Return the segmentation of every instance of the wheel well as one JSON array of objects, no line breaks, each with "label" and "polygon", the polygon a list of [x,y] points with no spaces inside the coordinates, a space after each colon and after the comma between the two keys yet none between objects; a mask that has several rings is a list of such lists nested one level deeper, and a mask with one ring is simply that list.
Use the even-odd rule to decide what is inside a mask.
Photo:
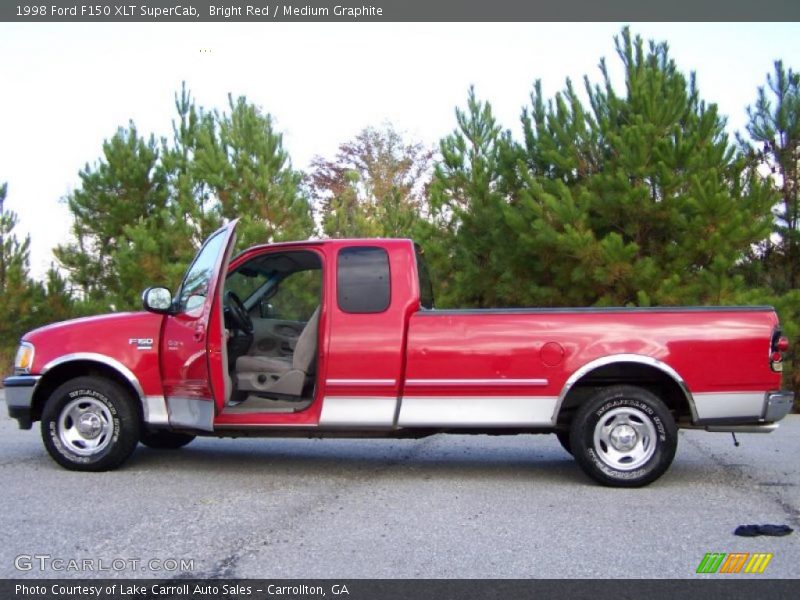
[{"label": "wheel well", "polygon": [[557,425],[564,427],[568,426],[576,409],[596,392],[598,388],[622,384],[635,385],[649,390],[661,399],[671,411],[676,421],[687,417],[691,419],[691,410],[686,393],[679,383],[667,373],[653,366],[632,362],[619,362],[601,366],[587,373],[572,386],[564,398],[558,414]]},{"label": "wheel well", "polygon": [[92,376],[105,378],[115,382],[128,392],[137,409],[141,421],[143,417],[142,408],[139,394],[130,381],[111,366],[89,360],[78,360],[58,365],[49,370],[42,378],[37,386],[32,399],[32,421],[40,421],[45,404],[52,393],[57,387],[69,380],[83,376]]}]

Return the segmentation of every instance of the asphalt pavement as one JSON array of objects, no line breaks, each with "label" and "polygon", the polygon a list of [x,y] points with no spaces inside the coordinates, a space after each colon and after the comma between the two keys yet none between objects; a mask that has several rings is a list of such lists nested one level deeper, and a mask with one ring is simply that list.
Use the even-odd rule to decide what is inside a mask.
[{"label": "asphalt pavement", "polygon": [[[631,490],[604,488],[587,479],[553,436],[435,436],[420,440],[199,439],[177,452],[138,448],[130,461],[117,471],[97,474],[68,472],[53,463],[42,446],[37,423],[32,431],[19,431],[0,403],[0,532],[0,578],[23,577],[449,578],[692,578],[706,552],[766,552],[774,555],[763,575],[726,575],[743,578],[796,578],[800,572],[800,414],[787,418],[776,433],[740,435],[741,447],[734,447],[730,434],[682,431],[674,464],[664,477],[646,488]],[[738,524],[785,524],[797,530],[787,537],[741,538],[732,534]]]}]

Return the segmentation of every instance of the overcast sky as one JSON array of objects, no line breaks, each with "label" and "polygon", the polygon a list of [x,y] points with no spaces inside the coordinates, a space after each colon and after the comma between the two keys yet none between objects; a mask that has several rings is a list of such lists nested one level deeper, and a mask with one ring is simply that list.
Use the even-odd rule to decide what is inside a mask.
[{"label": "overcast sky", "polygon": [[[620,66],[614,54],[613,37],[623,25],[616,23],[419,24],[317,23],[251,24],[0,24],[0,182],[9,182],[7,207],[20,215],[19,233],[32,235],[32,269],[39,276],[53,260],[50,248],[69,237],[70,216],[61,199],[79,184],[78,170],[99,158],[102,141],[133,119],[141,134],[170,135],[174,93],[185,80],[200,106],[225,109],[229,92],[246,97],[274,116],[296,168],[304,169],[315,154],[327,156],[365,127],[389,121],[410,138],[433,145],[455,127],[454,107],[464,104],[468,87],[474,83],[479,96],[491,102],[502,125],[518,133],[520,108],[527,103],[534,79],[541,79],[547,97],[561,89],[567,76],[579,83],[585,74],[598,81],[598,60],[606,55],[614,76],[620,78]],[[702,98],[717,103],[728,120],[730,134],[745,127],[746,111],[776,58],[800,70],[800,24],[655,24],[633,23],[632,30],[646,38],[668,41],[678,66],[685,72],[696,71]]]}]

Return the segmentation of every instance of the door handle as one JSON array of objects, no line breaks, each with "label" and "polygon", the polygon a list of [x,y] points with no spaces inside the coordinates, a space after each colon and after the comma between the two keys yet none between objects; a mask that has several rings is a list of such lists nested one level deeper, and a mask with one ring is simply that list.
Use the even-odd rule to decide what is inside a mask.
[{"label": "door handle", "polygon": [[194,341],[199,342],[203,341],[205,334],[205,326],[201,324],[196,326],[195,330],[193,335]]}]

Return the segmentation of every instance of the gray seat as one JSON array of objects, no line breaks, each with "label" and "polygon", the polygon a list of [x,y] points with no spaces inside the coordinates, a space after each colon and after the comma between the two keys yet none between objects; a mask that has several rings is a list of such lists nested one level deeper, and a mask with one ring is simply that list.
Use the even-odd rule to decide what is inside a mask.
[{"label": "gray seat", "polygon": [[241,391],[272,393],[301,397],[307,375],[317,353],[317,346],[320,309],[318,305],[298,337],[292,357],[254,356],[241,356],[236,361],[237,388]]},{"label": "gray seat", "polygon": [[246,355],[238,358],[236,364],[236,368],[237,372],[269,372],[282,373],[292,369],[292,359],[288,357],[256,356],[250,356]]}]

